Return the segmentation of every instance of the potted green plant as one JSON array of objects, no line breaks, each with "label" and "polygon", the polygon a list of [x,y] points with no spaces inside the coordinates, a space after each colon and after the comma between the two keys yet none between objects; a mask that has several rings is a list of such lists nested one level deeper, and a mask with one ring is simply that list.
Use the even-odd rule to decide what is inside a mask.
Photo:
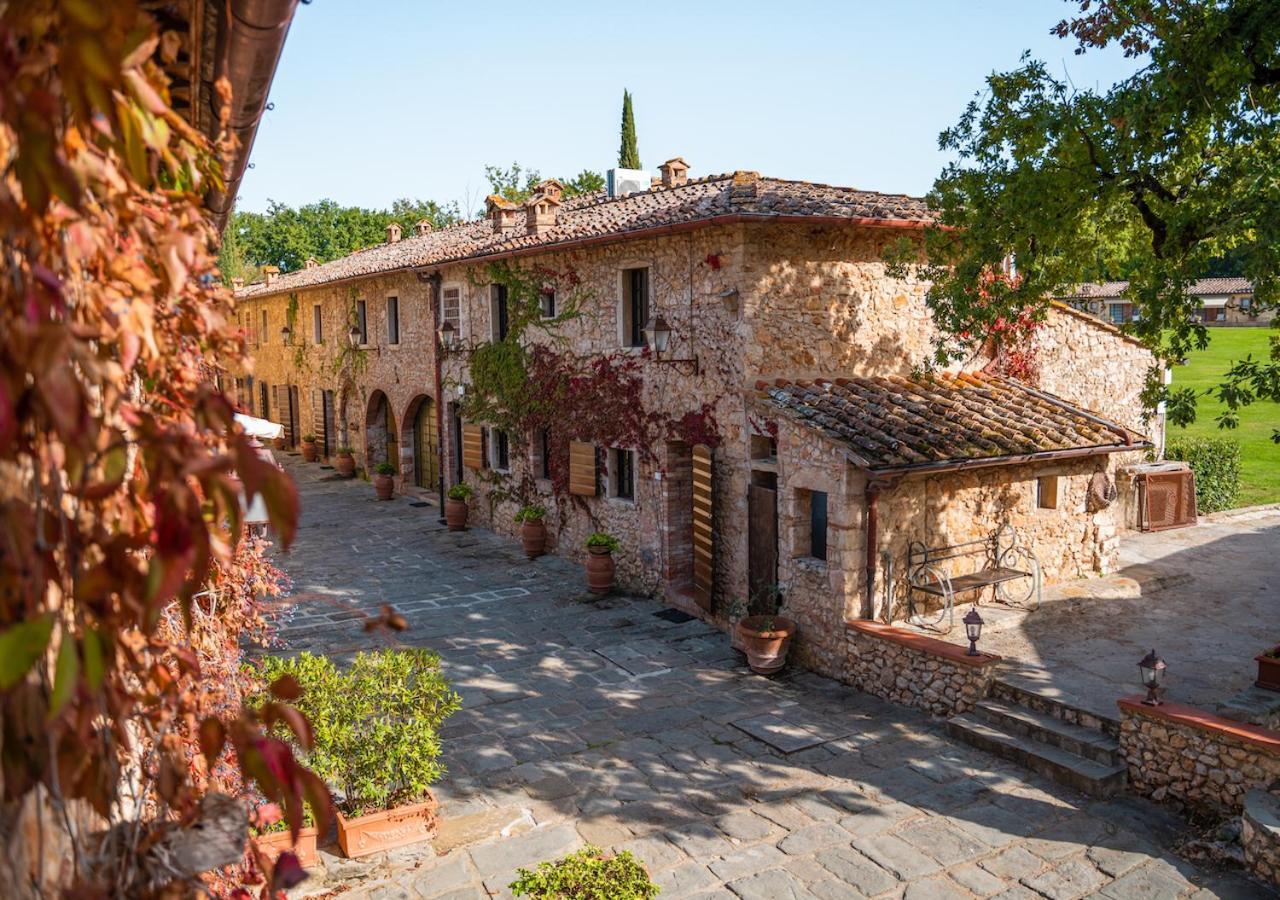
[{"label": "potted green plant", "polygon": [[469,512],[469,501],[474,493],[474,489],[463,481],[451,486],[446,494],[445,516],[449,531],[462,531],[466,529]]},{"label": "potted green plant", "polygon": [[755,673],[769,675],[779,672],[785,665],[791,640],[796,632],[796,623],[790,618],[782,615],[785,605],[785,599],[775,584],[756,592],[748,603],[737,602],[731,607],[730,617],[737,620],[733,627],[731,645],[745,653],[750,667]]},{"label": "potted green plant", "polygon": [[301,867],[309,869],[319,864],[318,829],[309,806],[304,806],[303,826],[300,830],[296,843],[291,840],[288,826],[275,804],[263,803],[251,819],[255,846],[273,863],[283,851],[290,850],[295,854]]},{"label": "potted green plant", "polygon": [[343,478],[353,478],[355,474],[355,461],[352,448],[344,446],[338,448],[336,452],[335,465],[336,472]]},{"label": "potted green plant", "polygon": [[391,500],[394,492],[394,481],[393,477],[396,471],[395,467],[389,463],[385,462],[377,465],[375,471],[374,485],[378,501]]},{"label": "potted green plant", "polygon": [[516,897],[528,897],[532,900],[563,900],[567,898],[607,898],[611,900],[651,900],[659,894],[659,888],[651,880],[645,867],[628,851],[610,855],[596,846],[588,845],[576,852],[553,862],[541,862],[534,871],[519,867],[516,880],[508,886]]},{"label": "potted green plant", "polygon": [[1258,665],[1258,673],[1255,686],[1272,691],[1280,691],[1280,645],[1256,656],[1255,659]]},{"label": "potted green plant", "polygon": [[308,433],[303,435],[301,442],[301,450],[305,462],[315,462],[318,457],[317,442],[314,434]]},{"label": "potted green plant", "polygon": [[586,544],[588,552],[586,567],[588,589],[594,594],[601,596],[608,594],[612,588],[615,572],[615,565],[612,554],[621,548],[620,541],[611,535],[601,532],[596,532],[587,537]]},{"label": "potted green plant", "polygon": [[329,658],[304,652],[293,658],[264,660],[265,677],[269,682],[287,673],[297,681],[301,693],[294,704],[307,718],[314,734],[312,750],[301,754],[309,767],[328,783],[336,798],[338,843],[346,855],[355,858],[430,838],[436,824],[436,802],[428,787],[444,775],[439,729],[444,720],[461,707],[461,699],[444,678],[438,655],[423,649],[390,649],[358,654],[346,670],[340,670]]},{"label": "potted green plant", "polygon": [[516,514],[515,521],[521,525],[520,535],[523,549],[529,559],[534,559],[544,554],[547,537],[547,533],[544,521],[547,511],[546,507],[539,504],[531,504],[523,506]]}]

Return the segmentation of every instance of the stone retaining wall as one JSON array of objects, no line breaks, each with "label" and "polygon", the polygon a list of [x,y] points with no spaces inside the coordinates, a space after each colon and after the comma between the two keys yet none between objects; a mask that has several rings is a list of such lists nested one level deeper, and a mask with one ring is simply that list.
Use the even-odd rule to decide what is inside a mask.
[{"label": "stone retaining wall", "polygon": [[995,673],[995,665],[1001,658],[993,654],[967,655],[964,647],[868,620],[858,620],[847,623],[846,635],[848,651],[844,680],[865,692],[941,716],[959,715],[974,707],[986,694]]},{"label": "stone retaining wall", "polygon": [[1170,702],[1154,707],[1144,705],[1138,695],[1118,700],[1122,718],[1120,737],[1121,752],[1127,764],[1129,784],[1133,790],[1157,800],[1172,800],[1207,811],[1239,813],[1249,790],[1267,787],[1280,778],[1280,733],[1220,717],[1193,707]]},{"label": "stone retaining wall", "polygon": [[1242,823],[1241,841],[1246,864],[1255,874],[1274,883],[1280,884],[1280,796],[1276,792],[1254,789],[1246,795]]}]

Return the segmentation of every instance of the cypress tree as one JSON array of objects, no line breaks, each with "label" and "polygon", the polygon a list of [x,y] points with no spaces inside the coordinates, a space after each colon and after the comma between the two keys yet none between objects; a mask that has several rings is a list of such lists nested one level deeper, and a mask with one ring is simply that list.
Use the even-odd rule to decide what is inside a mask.
[{"label": "cypress tree", "polygon": [[621,128],[621,141],[618,161],[618,165],[623,168],[634,169],[641,169],[641,163],[638,150],[631,96],[628,91],[624,88]]}]

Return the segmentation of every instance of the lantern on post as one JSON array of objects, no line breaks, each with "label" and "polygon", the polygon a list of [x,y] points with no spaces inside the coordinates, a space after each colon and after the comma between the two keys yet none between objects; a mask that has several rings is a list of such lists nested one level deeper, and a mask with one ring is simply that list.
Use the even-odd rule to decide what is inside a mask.
[{"label": "lantern on post", "polygon": [[1143,686],[1147,689],[1147,697],[1142,702],[1147,705],[1154,706],[1161,705],[1160,693],[1163,689],[1163,682],[1167,667],[1165,661],[1157,655],[1154,647],[1139,663],[1140,674]]},{"label": "lantern on post", "polygon": [[285,324],[281,329],[281,335],[283,343],[288,344],[290,343],[292,335],[292,330],[289,324]]},{"label": "lantern on post", "polygon": [[984,622],[977,610],[975,605],[962,619],[965,629],[966,636],[971,644],[965,654],[971,656],[977,656],[981,655],[976,647]]},{"label": "lantern on post", "polygon": [[668,349],[671,333],[671,328],[664,318],[659,314],[654,314],[642,328],[647,342],[657,355],[661,355]]},{"label": "lantern on post", "polygon": [[358,326],[353,324],[348,331],[349,342],[352,348],[355,348],[359,346],[361,337],[361,332]]}]

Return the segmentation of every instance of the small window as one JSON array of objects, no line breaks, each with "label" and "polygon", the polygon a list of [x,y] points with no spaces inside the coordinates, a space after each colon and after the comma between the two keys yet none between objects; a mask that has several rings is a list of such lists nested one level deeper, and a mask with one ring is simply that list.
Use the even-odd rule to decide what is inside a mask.
[{"label": "small window", "polygon": [[389,297],[387,300],[387,321],[388,343],[394,345],[399,344],[400,340],[400,333],[398,299],[397,297]]},{"label": "small window", "polygon": [[1035,487],[1035,497],[1037,509],[1057,509],[1059,500],[1059,475],[1037,477]]},{"label": "small window", "polygon": [[268,321],[268,312],[264,309],[261,313],[261,327],[262,329],[261,342],[266,344],[269,338]]},{"label": "small window", "polygon": [[491,329],[492,339],[496,341],[505,340],[509,332],[508,290],[506,285],[494,283],[491,287]]},{"label": "small window", "polygon": [[323,343],[323,333],[322,310],[322,306],[318,304],[313,306],[313,335],[314,343],[318,345]]},{"label": "small window", "polygon": [[538,478],[548,480],[552,477],[551,472],[550,457],[551,453],[550,444],[550,428],[543,427],[536,430],[533,443],[533,456],[534,470]]},{"label": "small window", "polygon": [[638,268],[624,270],[623,323],[623,345],[630,347],[641,347],[645,345],[644,326],[649,320],[649,268]]},{"label": "small window", "polygon": [[356,316],[357,320],[356,324],[359,331],[359,342],[362,346],[368,344],[367,311],[367,303],[363,300],[358,300],[356,304]]},{"label": "small window", "polygon": [[616,499],[629,500],[635,500],[635,451],[615,447],[609,450],[609,471],[610,495]]},{"label": "small window", "polygon": [[556,293],[555,289],[550,287],[544,287],[541,296],[541,314],[543,318],[553,318],[557,315]]},{"label": "small window", "polygon": [[752,461],[775,462],[777,455],[777,440],[767,435],[752,434],[750,438],[750,453]]},{"label": "small window", "polygon": [[510,470],[510,455],[509,438],[505,431],[498,429],[491,429],[493,453],[492,467],[497,470],[505,472]]},{"label": "small window", "polygon": [[457,287],[445,287],[442,293],[441,325],[447,322],[453,325],[456,334],[460,330],[461,322],[461,290]]},{"label": "small window", "polygon": [[806,490],[796,490],[796,522],[795,551],[797,556],[821,560],[827,560],[828,516],[828,496],[826,492]]}]

